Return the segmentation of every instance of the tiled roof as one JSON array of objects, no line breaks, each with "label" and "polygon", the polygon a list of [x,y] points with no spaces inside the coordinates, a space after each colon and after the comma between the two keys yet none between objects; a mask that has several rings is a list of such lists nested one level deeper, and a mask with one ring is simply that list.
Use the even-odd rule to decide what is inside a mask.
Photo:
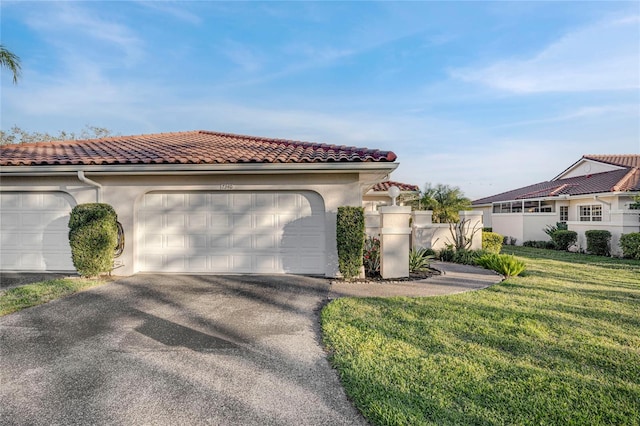
[{"label": "tiled roof", "polygon": [[632,167],[613,171],[543,182],[473,201],[473,205],[486,204],[503,201],[534,198],[540,198],[564,195],[580,195],[602,193],[617,191],[640,191],[640,169],[636,167]]},{"label": "tiled roof", "polygon": [[632,154],[625,155],[584,155],[582,159],[588,159],[617,166],[630,168],[635,167],[640,168],[640,155]]},{"label": "tiled roof", "polygon": [[419,192],[420,190],[418,186],[394,181],[387,181],[385,182],[381,182],[373,186],[372,190],[376,192],[383,192],[387,191],[392,186],[398,187],[401,191],[406,192]]},{"label": "tiled roof", "polygon": [[392,152],[361,148],[221,133],[206,131],[191,131],[186,132],[114,137],[88,140],[62,141],[4,145],[0,146],[0,166],[81,165],[163,164],[218,164],[241,163],[318,163],[341,162],[394,162],[397,156]]}]

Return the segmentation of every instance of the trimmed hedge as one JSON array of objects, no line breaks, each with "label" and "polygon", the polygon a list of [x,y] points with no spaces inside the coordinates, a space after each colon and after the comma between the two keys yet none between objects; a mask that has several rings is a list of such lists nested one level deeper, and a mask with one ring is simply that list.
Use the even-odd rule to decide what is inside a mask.
[{"label": "trimmed hedge", "polygon": [[562,250],[567,251],[569,247],[577,242],[577,234],[575,231],[563,230],[558,230],[553,233],[552,238],[557,250]]},{"label": "trimmed hedge", "polygon": [[610,247],[611,233],[606,230],[586,230],[585,234],[587,242],[587,252],[591,254],[603,256],[610,256]]},{"label": "trimmed hedge", "polygon": [[527,241],[523,242],[523,246],[526,247],[530,247],[542,249],[555,249],[556,247],[554,242],[552,241],[536,240],[529,240],[531,241]]},{"label": "trimmed hedge", "polygon": [[358,276],[363,265],[363,252],[365,237],[364,208],[360,207],[344,206],[338,208],[337,215],[337,247],[340,272],[345,279],[350,279]]},{"label": "trimmed hedge", "polygon": [[623,253],[623,257],[635,259],[640,260],[640,232],[635,233],[622,234],[620,238],[620,246]]},{"label": "trimmed hedge", "polygon": [[111,271],[113,266],[114,250],[117,245],[117,216],[114,209],[110,205],[101,203],[89,203],[76,205],[72,210],[69,222],[69,238],[73,263],[79,274],[86,277],[94,276]]},{"label": "trimmed hedge", "polygon": [[503,236],[497,233],[491,232],[484,232],[483,230],[482,237],[482,249],[488,252],[499,254],[501,250],[503,242]]}]

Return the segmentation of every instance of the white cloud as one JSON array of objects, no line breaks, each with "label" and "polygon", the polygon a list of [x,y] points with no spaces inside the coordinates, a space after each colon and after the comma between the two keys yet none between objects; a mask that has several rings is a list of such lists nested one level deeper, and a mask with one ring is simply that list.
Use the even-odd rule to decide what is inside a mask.
[{"label": "white cloud", "polygon": [[256,49],[252,48],[249,46],[232,40],[228,40],[220,44],[218,48],[230,61],[240,67],[244,72],[253,73],[261,70],[265,61],[265,55]]},{"label": "white cloud", "polygon": [[[144,55],[144,43],[130,28],[114,19],[110,20],[103,17],[99,17],[88,9],[81,7],[76,3],[70,3],[66,2],[53,5],[42,9],[30,16],[27,22],[33,28],[41,32],[47,33],[45,39],[62,49],[76,51],[82,38],[87,38],[102,42],[106,45],[114,47],[124,53],[124,59],[130,63],[138,62]],[[65,38],[62,34],[70,34],[71,38]]]},{"label": "white cloud", "polygon": [[591,119],[605,116],[624,117],[635,117],[640,120],[640,105],[636,104],[620,104],[618,105],[584,106],[568,112],[554,116],[545,117],[536,119],[512,122],[491,127],[492,129],[525,126],[537,124],[544,124],[565,122],[586,119]]},{"label": "white cloud", "polygon": [[451,71],[451,76],[468,82],[476,82],[513,93],[567,92],[636,89],[640,88],[640,43],[639,16],[630,17],[604,22],[569,33],[530,59],[509,59],[484,67],[459,69]]}]

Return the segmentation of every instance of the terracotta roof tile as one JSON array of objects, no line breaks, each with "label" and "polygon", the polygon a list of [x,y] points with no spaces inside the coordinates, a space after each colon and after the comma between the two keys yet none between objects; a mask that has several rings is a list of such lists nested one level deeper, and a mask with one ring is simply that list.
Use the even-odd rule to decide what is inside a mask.
[{"label": "terracotta roof tile", "polygon": [[382,192],[387,191],[392,186],[397,186],[401,191],[406,192],[419,192],[420,190],[418,186],[394,181],[387,181],[385,182],[381,182],[373,186],[372,190],[378,192]]},{"label": "terracotta roof tile", "polygon": [[207,131],[193,131],[189,132],[166,133],[131,136],[112,137],[88,140],[58,141],[0,146],[0,166],[78,165],[125,164],[216,164],[239,163],[298,163],[343,162],[394,162],[397,157],[393,152],[362,148],[240,135]]},{"label": "terracotta roof tile", "polygon": [[640,170],[637,168],[622,169],[606,172],[550,181],[542,182],[473,201],[474,205],[513,200],[532,198],[540,198],[563,195],[580,195],[602,193],[614,191],[640,191]]},{"label": "terracotta roof tile", "polygon": [[640,168],[640,155],[634,154],[626,154],[624,155],[584,155],[583,158],[618,166],[623,167],[635,167]]}]

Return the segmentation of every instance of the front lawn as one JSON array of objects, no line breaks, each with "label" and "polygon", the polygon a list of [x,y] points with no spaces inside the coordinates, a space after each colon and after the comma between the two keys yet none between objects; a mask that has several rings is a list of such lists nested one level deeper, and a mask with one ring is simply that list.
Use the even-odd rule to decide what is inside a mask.
[{"label": "front lawn", "polygon": [[369,421],[378,425],[463,424],[640,425],[640,262],[508,246],[503,251],[523,259],[528,265],[526,276],[512,278],[485,290],[450,296],[427,298],[359,299],[346,298],[333,301],[322,310],[323,338],[348,394]]},{"label": "front lawn", "polygon": [[70,278],[57,279],[39,282],[8,289],[4,291],[0,292],[0,316],[6,315],[26,308],[42,304],[77,292],[82,290],[105,282],[104,280],[94,279]]}]

